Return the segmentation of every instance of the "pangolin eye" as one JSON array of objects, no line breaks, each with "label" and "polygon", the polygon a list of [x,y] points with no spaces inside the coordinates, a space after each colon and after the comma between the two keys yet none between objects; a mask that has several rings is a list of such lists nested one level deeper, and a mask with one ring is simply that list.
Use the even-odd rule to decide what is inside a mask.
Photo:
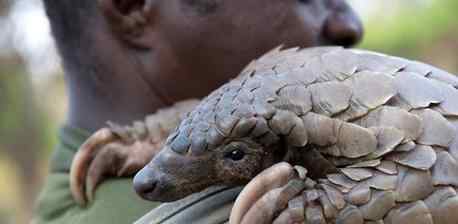
[{"label": "pangolin eye", "polygon": [[224,150],[224,158],[229,159],[233,161],[239,161],[245,158],[246,153],[248,150],[248,145],[242,142],[232,142],[226,146]]},{"label": "pangolin eye", "polygon": [[238,142],[232,143],[226,146],[225,151],[224,157],[231,160],[235,161],[239,161],[243,159],[244,158],[246,154],[246,150],[248,150],[247,146],[243,143]]},{"label": "pangolin eye", "polygon": [[243,159],[245,156],[245,152],[239,149],[235,149],[235,150],[229,152],[225,154],[225,157],[230,159],[234,161],[238,161]]}]

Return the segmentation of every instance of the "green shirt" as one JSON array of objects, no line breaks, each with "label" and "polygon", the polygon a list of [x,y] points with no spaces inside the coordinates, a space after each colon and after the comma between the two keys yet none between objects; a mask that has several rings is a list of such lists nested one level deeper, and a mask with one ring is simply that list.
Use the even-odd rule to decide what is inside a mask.
[{"label": "green shirt", "polygon": [[138,223],[161,223],[165,224],[178,223],[223,223],[227,222],[233,202],[240,191],[240,188],[231,188],[215,187],[173,203],[162,204],[145,201],[139,198],[133,190],[131,178],[121,178],[111,179],[101,184],[96,192],[94,201],[85,207],[80,207],[73,199],[70,191],[69,180],[69,171],[73,157],[79,147],[88,137],[89,133],[71,127],[62,127],[59,136],[59,143],[51,161],[51,170],[37,203],[33,223],[38,224],[96,224],[121,224],[132,223],[144,216]]}]

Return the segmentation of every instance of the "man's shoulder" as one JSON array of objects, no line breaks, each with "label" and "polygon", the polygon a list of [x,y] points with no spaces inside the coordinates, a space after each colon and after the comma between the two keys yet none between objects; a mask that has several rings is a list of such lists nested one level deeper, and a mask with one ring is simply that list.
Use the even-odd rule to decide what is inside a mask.
[{"label": "man's shoulder", "polygon": [[36,205],[33,223],[40,224],[83,223],[87,224],[96,223],[100,224],[109,223],[118,224],[132,223],[144,216],[138,223],[162,223],[166,224],[175,223],[223,223],[228,220],[232,205],[242,188],[217,187],[192,195],[182,200],[172,203],[160,204],[142,200],[134,191],[131,178],[113,178],[104,182],[97,189],[94,200],[85,207],[80,207],[73,198],[71,193],[68,172],[74,155],[81,144],[87,139],[88,133],[79,130],[65,125],[61,130],[59,136],[59,143],[52,159],[50,173]]},{"label": "man's shoulder", "polygon": [[113,224],[117,223],[122,224],[128,223],[145,224],[177,224],[181,223],[192,224],[196,223],[203,224],[215,224],[226,223],[229,218],[233,203],[240,192],[242,188],[213,187],[199,193],[194,194],[186,198],[176,202],[161,204],[142,200],[135,193],[132,187],[132,180],[129,178],[120,178],[114,179],[104,182],[96,192],[94,200],[86,207],[80,207],[73,199],[70,191],[68,179],[68,174],[62,173],[52,173],[48,178],[46,185],[43,189],[42,193],[38,199],[33,224],[81,223],[89,224],[94,223],[102,224],[107,223]]}]

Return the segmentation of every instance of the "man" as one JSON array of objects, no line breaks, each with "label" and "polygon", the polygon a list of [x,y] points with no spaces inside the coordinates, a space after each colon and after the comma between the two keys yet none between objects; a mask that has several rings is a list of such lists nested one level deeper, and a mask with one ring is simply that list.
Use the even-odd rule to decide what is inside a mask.
[{"label": "man", "polygon": [[[80,207],[73,199],[70,191],[68,174],[74,154],[89,134],[105,126],[107,121],[128,124],[160,109],[189,98],[200,98],[235,76],[252,59],[281,44],[288,46],[342,45],[349,46],[357,42],[363,33],[359,20],[343,0],[147,0],[43,0],[64,65],[70,105],[66,122],[60,133],[60,143],[52,160],[50,176],[39,200],[34,221],[38,223],[131,223],[158,205],[140,200],[133,192],[130,178],[120,178],[105,182],[98,188],[95,200],[85,207]],[[184,221],[189,213],[178,210],[169,216]],[[227,216],[225,212],[218,215],[215,211],[207,216]],[[225,200],[234,200],[233,192]]]}]

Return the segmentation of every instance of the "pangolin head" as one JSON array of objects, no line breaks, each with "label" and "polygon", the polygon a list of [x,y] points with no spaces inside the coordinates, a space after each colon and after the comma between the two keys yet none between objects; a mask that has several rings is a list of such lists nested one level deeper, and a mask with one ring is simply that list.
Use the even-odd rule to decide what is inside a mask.
[{"label": "pangolin head", "polygon": [[245,184],[261,171],[266,168],[281,160],[284,155],[277,150],[280,146],[281,138],[270,130],[267,120],[274,115],[275,110],[264,105],[258,105],[246,89],[242,88],[243,82],[239,80],[235,80],[217,90],[201,102],[193,112],[189,113],[179,126],[169,137],[160,153],[145,167],[135,176],[134,185],[137,193],[145,199],[153,201],[174,201],[213,185],[235,186]]}]

